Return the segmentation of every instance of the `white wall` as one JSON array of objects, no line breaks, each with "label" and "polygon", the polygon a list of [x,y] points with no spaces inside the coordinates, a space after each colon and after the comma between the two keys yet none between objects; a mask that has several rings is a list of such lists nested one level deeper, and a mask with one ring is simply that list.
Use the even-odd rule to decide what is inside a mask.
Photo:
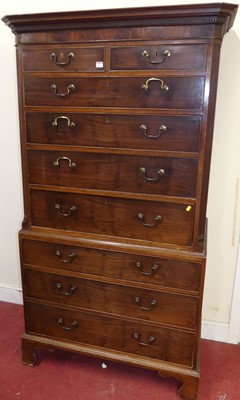
[{"label": "white wall", "polygon": [[[240,9],[233,28],[225,37],[222,48],[215,131],[211,172],[208,208],[209,229],[208,238],[208,257],[203,312],[203,318],[206,322],[204,336],[225,340],[230,317],[240,226],[240,114],[239,110],[240,94]],[[14,36],[8,27],[0,23],[0,63],[1,67],[0,82],[0,108],[1,112],[0,157],[0,182],[1,186],[0,207],[1,218],[0,231],[0,299],[9,299],[10,289],[21,289],[17,240],[17,233],[20,227],[23,216],[21,190],[21,175],[17,109],[17,99]],[[24,0],[20,2],[10,1],[1,4],[1,15],[73,10],[86,9],[100,9],[118,7],[130,7],[194,3],[194,1],[170,1],[123,0],[114,2],[106,0],[98,1],[90,0],[84,4],[78,0],[50,2],[45,0],[38,2]],[[18,301],[15,296],[12,301]]]}]

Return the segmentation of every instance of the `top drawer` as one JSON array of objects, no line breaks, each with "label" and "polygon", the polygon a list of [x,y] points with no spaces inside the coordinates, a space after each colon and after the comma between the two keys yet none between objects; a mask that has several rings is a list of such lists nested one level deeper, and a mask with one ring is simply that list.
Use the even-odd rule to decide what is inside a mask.
[{"label": "top drawer", "polygon": [[201,70],[201,71],[205,70],[206,60],[206,51],[207,47],[206,44],[186,45],[169,45],[157,44],[153,45],[143,44],[139,46],[127,47],[112,47],[110,50],[110,69],[113,70]]},{"label": "top drawer", "polygon": [[54,48],[27,50],[23,50],[23,71],[39,71],[62,72],[66,71],[75,72],[93,72],[104,71],[104,47],[94,47],[68,48]]},{"label": "top drawer", "polygon": [[[207,44],[153,44],[143,43],[137,46],[132,45],[128,45],[114,46],[110,47],[110,70],[153,70],[157,71],[166,70],[174,70],[205,71],[206,62]],[[72,72],[92,72],[105,71],[105,47],[101,46],[77,47],[61,46],[63,47],[49,47],[37,49],[30,48],[23,51],[23,71],[27,71]]]}]

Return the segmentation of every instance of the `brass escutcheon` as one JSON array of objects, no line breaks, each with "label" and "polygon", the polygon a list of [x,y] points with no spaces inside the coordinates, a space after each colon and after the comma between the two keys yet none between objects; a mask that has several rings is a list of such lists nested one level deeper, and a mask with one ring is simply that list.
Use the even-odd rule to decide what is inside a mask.
[{"label": "brass escutcheon", "polygon": [[71,92],[75,90],[75,88],[74,84],[71,84],[67,86],[67,90],[66,93],[58,93],[58,90],[56,84],[52,84],[51,86],[51,90],[55,93],[56,96],[60,97],[64,97],[70,95]]},{"label": "brass escutcheon", "polygon": [[142,52],[142,56],[151,64],[159,64],[163,63],[166,59],[166,58],[171,56],[171,55],[170,51],[166,49],[163,53],[160,59],[158,60],[152,60],[150,59],[150,55],[148,51],[146,50],[145,50]]},{"label": "brass escutcheon", "polygon": [[60,116],[56,117],[54,121],[52,123],[52,127],[58,127],[58,121],[61,120],[66,120],[67,122],[67,126],[70,127],[75,127],[75,123],[71,121],[70,120],[68,117],[64,116]]},{"label": "brass escutcheon", "polygon": [[160,84],[160,89],[167,92],[169,90],[169,86],[166,84],[165,84],[163,80],[159,78],[150,78],[144,83],[146,84],[142,84],[141,88],[142,90],[147,91],[149,88],[149,83],[152,82],[159,82]]},{"label": "brass escutcheon", "polygon": [[[55,65],[64,66],[70,63],[71,59],[74,59],[74,54],[73,52],[69,52],[66,57],[64,53],[60,53],[58,57],[54,52],[50,54],[50,57],[55,64]],[[66,59],[66,61],[59,61],[61,60],[63,60]],[[59,57],[59,60],[58,59]]]}]

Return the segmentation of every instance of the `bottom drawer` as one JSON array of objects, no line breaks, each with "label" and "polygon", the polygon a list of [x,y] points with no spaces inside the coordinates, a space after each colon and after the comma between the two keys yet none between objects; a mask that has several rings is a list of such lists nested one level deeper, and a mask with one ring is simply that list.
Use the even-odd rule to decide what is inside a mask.
[{"label": "bottom drawer", "polygon": [[156,327],[151,325],[135,323],[107,317],[103,317],[86,312],[79,312],[63,309],[59,307],[51,307],[26,301],[25,307],[26,313],[26,332],[74,342],[130,353],[161,360],[166,362],[175,363],[187,366],[192,366],[195,338],[195,334],[167,328]]}]

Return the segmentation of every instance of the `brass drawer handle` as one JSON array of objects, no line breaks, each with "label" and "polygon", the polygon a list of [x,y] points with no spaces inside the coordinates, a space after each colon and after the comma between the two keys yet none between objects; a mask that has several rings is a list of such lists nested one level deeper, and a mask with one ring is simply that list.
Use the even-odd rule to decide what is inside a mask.
[{"label": "brass drawer handle", "polygon": [[64,213],[63,206],[59,205],[60,204],[55,204],[55,210],[57,210],[59,215],[61,216],[68,217],[70,216],[77,211],[77,207],[75,206],[71,206],[69,209],[69,211],[65,211]]},{"label": "brass drawer handle", "polygon": [[[60,53],[59,55],[59,61],[58,59],[57,55],[54,52],[50,54],[50,57],[55,64],[60,66],[64,66],[70,63],[71,59],[74,59],[74,54],[73,52],[69,52],[66,57],[64,53]],[[60,61],[61,60],[63,60],[66,59],[66,61]]]},{"label": "brass drawer handle", "polygon": [[165,171],[164,169],[159,169],[157,172],[157,176],[155,177],[150,177],[146,176],[146,169],[144,167],[140,167],[139,169],[139,173],[143,176],[145,180],[149,181],[154,182],[158,181],[160,178],[160,177],[164,175]]},{"label": "brass drawer handle", "polygon": [[58,258],[59,261],[65,263],[71,263],[76,256],[76,252],[75,254],[74,252],[69,254],[68,259],[64,259],[62,256],[62,253],[58,250],[56,250],[56,253],[55,253]]},{"label": "brass drawer handle", "polygon": [[143,268],[140,262],[136,262],[135,265],[139,272],[141,274],[145,276],[151,276],[155,274],[155,273],[159,268],[160,267],[156,264],[154,264],[151,266],[151,270],[152,271],[148,272],[143,271]]},{"label": "brass drawer handle", "polygon": [[146,306],[142,305],[142,303],[141,298],[136,296],[134,299],[135,303],[139,305],[138,306],[141,310],[148,311],[152,310],[152,309],[157,303],[157,301],[156,300],[152,300],[149,302],[149,306]]},{"label": "brass drawer handle", "polygon": [[144,214],[140,213],[138,213],[137,217],[138,217],[142,224],[146,227],[153,227],[157,225],[162,219],[162,216],[159,215],[155,216],[154,221],[156,221],[152,224],[145,223],[145,219]]},{"label": "brass drawer handle", "polygon": [[70,286],[68,291],[65,291],[62,283],[56,283],[56,287],[60,293],[61,294],[67,296],[72,296],[76,290],[76,286],[74,285],[72,285]]},{"label": "brass drawer handle", "polygon": [[55,94],[56,96],[63,97],[70,95],[71,92],[75,90],[75,88],[74,84],[71,84],[67,86],[67,90],[66,93],[58,93],[58,90],[56,85],[54,84],[51,85],[51,89]]},{"label": "brass drawer handle", "polygon": [[64,116],[59,116],[57,117],[56,117],[54,121],[52,123],[52,127],[58,127],[58,120],[66,120],[67,122],[67,126],[70,127],[75,127],[75,123],[71,121],[70,120],[68,117]]},{"label": "brass drawer handle", "polygon": [[74,168],[72,169],[76,168],[76,163],[72,162],[70,158],[66,157],[60,157],[58,158],[57,159],[57,160],[53,162],[53,166],[56,168],[58,168],[60,166],[59,161],[63,160],[67,160],[68,162],[69,169],[70,168]]},{"label": "brass drawer handle", "polygon": [[159,138],[165,131],[166,133],[167,127],[165,125],[161,125],[159,128],[159,130],[157,134],[156,135],[152,135],[147,133],[148,132],[147,127],[146,125],[142,124],[139,128],[143,130],[144,135],[148,138]]},{"label": "brass drawer handle", "polygon": [[155,337],[153,336],[151,336],[149,337],[147,342],[143,342],[141,339],[141,336],[137,333],[135,332],[133,335],[133,336],[137,341],[139,345],[144,346],[148,346],[155,341]]},{"label": "brass drawer handle", "polygon": [[64,321],[63,318],[59,318],[57,322],[57,323],[61,325],[62,329],[69,331],[71,331],[78,326],[78,322],[75,320],[72,322],[70,327],[66,326]]},{"label": "brass drawer handle", "polygon": [[150,55],[148,51],[146,50],[145,49],[142,53],[142,56],[145,57],[146,60],[151,64],[159,64],[163,63],[166,59],[166,58],[171,56],[171,55],[170,51],[166,49],[163,54],[161,59],[159,60],[150,60]]},{"label": "brass drawer handle", "polygon": [[168,91],[169,90],[169,86],[165,84],[163,80],[159,78],[149,78],[141,87],[142,90],[147,91],[149,87],[149,83],[155,81],[160,83],[160,89],[164,91]]}]

